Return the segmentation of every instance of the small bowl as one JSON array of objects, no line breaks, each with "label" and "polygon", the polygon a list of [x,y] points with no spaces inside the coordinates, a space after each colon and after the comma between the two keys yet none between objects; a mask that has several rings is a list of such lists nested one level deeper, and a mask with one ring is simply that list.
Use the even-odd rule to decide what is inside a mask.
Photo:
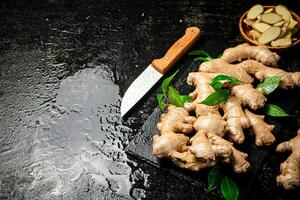
[{"label": "small bowl", "polygon": [[[267,46],[270,50],[277,51],[284,51],[289,49],[299,44],[300,43],[300,17],[295,13],[290,10],[289,10],[291,13],[294,19],[294,20],[298,22],[296,26],[299,28],[299,30],[297,34],[296,35],[297,40],[292,42],[292,44],[288,46],[276,47],[275,47],[268,45],[264,45]],[[239,23],[239,29],[241,34],[245,41],[246,41],[249,43],[256,45],[261,45],[259,44],[250,38],[252,37],[249,36],[249,32],[251,29],[242,21],[245,19],[248,12],[247,10],[240,18]],[[265,5],[267,6],[263,6],[264,8],[264,10],[271,8],[275,8],[275,6]]]}]

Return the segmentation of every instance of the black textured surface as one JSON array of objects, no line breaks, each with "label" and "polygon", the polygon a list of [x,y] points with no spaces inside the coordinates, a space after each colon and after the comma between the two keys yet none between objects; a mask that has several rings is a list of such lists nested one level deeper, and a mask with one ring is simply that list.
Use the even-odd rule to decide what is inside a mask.
[{"label": "black textured surface", "polygon": [[[159,117],[163,112],[158,106],[144,124],[141,129],[141,130],[129,144],[126,149],[127,152],[133,155],[138,157],[138,158],[151,164],[160,169],[168,171],[172,174],[184,179],[189,182],[195,185],[202,190],[206,192],[207,182],[207,176],[208,170],[202,170],[202,172],[196,173],[192,173],[178,168],[173,166],[169,161],[164,160],[160,160],[155,157],[152,152],[152,137],[158,133],[157,129],[155,125],[159,122]],[[227,169],[227,173],[239,180],[238,181],[240,190],[240,196],[242,199],[247,197],[252,188],[251,187],[257,176],[270,149],[271,148],[258,148],[254,143],[253,139],[249,135],[246,140],[243,144],[238,146],[238,149],[248,153],[248,161],[250,162],[251,166],[250,170],[247,173],[239,175],[234,175]],[[200,48],[208,52],[212,55],[216,55],[220,54],[224,50],[224,46],[213,41],[209,41]],[[180,76],[177,86],[179,88],[182,90],[188,90],[189,86],[185,82],[186,77]],[[276,123],[276,128],[273,132],[275,135],[279,136],[283,129],[284,123]],[[294,109],[298,106],[300,95],[295,96],[298,100],[293,103],[289,105],[290,109]],[[230,168],[228,165],[227,168]]]},{"label": "black textured surface", "polygon": [[[209,1],[205,0],[158,1],[122,0],[33,0],[29,1],[17,0],[2,0],[0,4],[0,192],[0,199],[168,199],[220,199],[220,193],[205,194],[204,186],[193,183],[156,168],[129,155],[125,155],[124,148],[137,133],[156,107],[154,95],[158,88],[154,88],[130,114],[128,119],[122,122],[119,117],[119,108],[121,97],[130,84],[154,58],[160,57],[175,40],[182,35],[186,27],[193,25],[201,27],[203,36],[194,48],[199,48],[209,39],[228,47],[242,42],[238,29],[238,18],[247,8],[260,1],[232,0]],[[279,170],[279,164],[288,156],[276,154],[271,147],[245,199],[291,199],[293,195],[299,195],[299,189],[293,192],[284,192],[276,187],[275,178]],[[299,89],[291,91],[279,91],[268,98],[283,107],[296,117],[285,119],[267,119],[278,125],[278,143],[294,136],[299,125]],[[186,56],[173,68],[181,71],[174,86],[187,94],[192,88],[184,87],[188,72],[196,69],[199,63]],[[282,62],[280,66],[291,71],[299,70],[299,47],[287,53],[282,53]],[[265,4],[282,2],[300,14],[299,2],[294,0],[284,1],[268,1]],[[206,171],[192,175],[206,178]],[[236,180],[243,182],[244,176],[234,176]],[[215,56],[220,52],[211,52]]]}]

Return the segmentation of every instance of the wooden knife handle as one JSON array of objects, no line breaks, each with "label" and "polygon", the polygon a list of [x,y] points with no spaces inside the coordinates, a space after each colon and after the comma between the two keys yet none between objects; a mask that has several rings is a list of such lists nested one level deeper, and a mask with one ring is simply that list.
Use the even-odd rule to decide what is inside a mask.
[{"label": "wooden knife handle", "polygon": [[159,72],[163,74],[165,74],[168,70],[172,68],[175,63],[196,43],[200,36],[200,29],[197,27],[190,27],[186,29],[185,33],[186,34],[182,37],[171,46],[167,52],[162,58],[153,60],[152,62],[152,66]]}]

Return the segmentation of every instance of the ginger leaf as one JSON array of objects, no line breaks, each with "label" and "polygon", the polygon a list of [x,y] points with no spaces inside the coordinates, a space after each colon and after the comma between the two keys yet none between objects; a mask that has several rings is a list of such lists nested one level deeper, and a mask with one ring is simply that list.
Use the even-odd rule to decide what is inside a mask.
[{"label": "ginger leaf", "polygon": [[257,88],[261,88],[265,91],[263,92],[268,95],[269,94],[273,92],[279,85],[281,78],[280,76],[270,76],[272,77],[267,77],[264,81],[257,86]]},{"label": "ginger leaf", "polygon": [[217,82],[215,83],[212,85],[211,85],[216,91],[220,89],[222,89],[223,85],[221,82]]},{"label": "ginger leaf", "polygon": [[230,83],[237,83],[242,82],[234,77],[221,74],[219,75],[218,75],[212,80],[211,85],[212,85],[217,82],[222,81],[228,81]]},{"label": "ginger leaf", "polygon": [[222,176],[223,176],[221,171],[221,167],[218,165],[214,167],[213,167],[210,171],[208,175],[208,192],[210,192],[217,188],[220,182]]},{"label": "ginger leaf", "polygon": [[220,89],[215,92],[209,95],[206,99],[201,102],[201,103],[206,105],[211,106],[219,105],[225,102],[226,102],[230,95],[230,90],[228,89]]},{"label": "ginger leaf", "polygon": [[206,52],[202,50],[194,50],[196,51],[192,51],[188,53],[188,55],[193,56],[200,56],[196,58],[193,60],[198,61],[209,61],[215,59],[212,57]]},{"label": "ginger leaf", "polygon": [[225,81],[232,84],[240,83],[241,81],[231,76],[223,75],[222,74],[217,76],[212,80],[213,81],[209,84],[216,90],[217,90],[221,88],[222,88],[222,82],[219,81]]},{"label": "ginger leaf", "polygon": [[185,95],[180,95],[180,94],[174,87],[170,86],[170,84],[172,80],[178,72],[178,69],[175,73],[168,77],[162,82],[162,87],[161,85],[162,91],[162,93],[157,93],[156,95],[156,99],[160,108],[163,110],[166,108],[168,103],[172,104],[179,107],[183,107],[184,103],[187,102],[192,102],[192,100],[189,96]]},{"label": "ginger leaf", "polygon": [[181,98],[185,104],[187,102],[192,102],[192,100],[189,96],[185,95],[181,95]]},{"label": "ginger leaf", "polygon": [[181,96],[177,90],[171,86],[169,86],[168,94],[168,98],[171,105],[172,104],[178,107],[183,107],[184,103],[184,102]]},{"label": "ginger leaf", "polygon": [[175,73],[165,79],[164,80],[162,83],[161,89],[162,87],[162,92],[165,94],[167,94],[169,85],[170,85],[170,83],[175,76],[178,72],[179,71],[178,69]]},{"label": "ginger leaf", "polygon": [[224,176],[226,177],[222,178],[221,185],[221,190],[223,197],[227,200],[236,200],[238,199],[239,191],[237,184],[230,178],[228,176]]},{"label": "ginger leaf", "polygon": [[164,101],[163,100],[165,95],[161,93],[157,93],[159,94],[156,94],[156,98],[160,108],[163,110],[168,106],[164,103]]},{"label": "ginger leaf", "polygon": [[283,109],[276,105],[272,104],[267,104],[265,107],[265,111],[266,115],[272,116],[275,117],[285,117],[290,115],[286,113]]},{"label": "ginger leaf", "polygon": [[208,57],[198,57],[193,60],[195,61],[204,61],[204,62],[212,60],[214,58]]}]

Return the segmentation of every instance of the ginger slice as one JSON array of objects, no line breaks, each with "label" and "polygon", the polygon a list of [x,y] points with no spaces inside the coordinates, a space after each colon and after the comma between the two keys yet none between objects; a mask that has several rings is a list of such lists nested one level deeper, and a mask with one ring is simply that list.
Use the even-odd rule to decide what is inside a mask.
[{"label": "ginger slice", "polygon": [[240,85],[237,85],[232,87],[231,94],[241,99],[243,104],[243,105],[247,105],[254,110],[261,108],[265,105],[266,100],[267,100],[263,93],[263,90],[259,89],[255,89],[251,84],[244,84]]},{"label": "ginger slice", "polygon": [[288,141],[280,143],[277,147],[276,151],[279,152],[291,151],[292,152],[290,156],[280,165],[280,175],[276,178],[278,186],[283,186],[284,188],[288,190],[293,189],[298,186],[300,186],[300,129],[299,129],[296,137]]},{"label": "ginger slice", "polygon": [[283,26],[281,27],[281,31],[280,38],[285,36],[288,30],[290,22],[290,20],[285,20]]},{"label": "ginger slice", "polygon": [[275,8],[276,13],[282,16],[284,18],[282,19],[289,20],[291,16],[291,13],[285,6],[281,5],[277,5]]},{"label": "ginger slice", "polygon": [[243,103],[242,102],[239,98],[232,96],[227,101],[222,107],[224,111],[224,118],[226,119],[228,126],[229,131],[228,136],[229,139],[239,144],[243,143],[245,138],[243,130],[245,128],[249,128],[250,124],[248,118],[246,117],[241,105]]},{"label": "ginger slice", "polygon": [[260,14],[264,12],[264,9],[262,5],[258,4],[254,5],[248,12],[247,15],[247,19],[252,19],[252,20],[257,18]]},{"label": "ginger slice", "polygon": [[277,39],[271,42],[271,46],[288,46],[292,44],[292,42],[291,38],[281,38]]},{"label": "ginger slice", "polygon": [[235,65],[230,64],[226,61],[222,59],[215,59],[207,62],[203,62],[199,67],[199,71],[204,72],[217,73],[221,73],[227,75],[232,76],[238,79],[244,83],[252,83],[254,80],[247,72],[240,68],[239,68]]},{"label": "ginger slice", "polygon": [[249,31],[249,35],[253,38],[253,40],[257,41],[258,37],[259,38],[261,34],[259,31],[252,29],[254,30]]},{"label": "ginger slice", "polygon": [[273,26],[271,27],[261,34],[261,35],[258,39],[258,43],[262,45],[264,45],[268,44],[273,41],[277,39],[277,37],[278,39],[281,33],[281,28],[279,27]]},{"label": "ginger slice", "polygon": [[255,22],[257,23],[253,23],[252,26],[253,28],[261,33],[265,32],[265,31],[271,27],[269,24],[264,23],[260,22]]},{"label": "ginger slice", "polygon": [[196,119],[195,117],[189,116],[189,113],[183,108],[170,105],[167,113],[161,116],[160,121],[157,125],[160,135],[155,135],[153,138],[153,154],[160,158],[163,157],[168,157],[174,152],[183,152],[188,150],[187,144],[189,143],[189,138],[183,134],[188,134],[193,132],[193,123]]},{"label": "ginger slice", "polygon": [[277,63],[280,58],[278,54],[271,51],[266,47],[264,46],[250,46],[249,44],[245,43],[243,44],[238,45],[235,47],[229,48],[225,50],[221,58],[222,59],[226,61],[227,63],[231,63],[245,59],[253,58],[254,59],[264,64],[273,66],[277,66]]},{"label": "ginger slice", "polygon": [[272,41],[271,44],[272,47],[277,47],[288,46],[292,44],[292,39],[290,38],[279,38],[279,39]]},{"label": "ginger slice", "polygon": [[273,12],[274,8],[270,8],[265,11],[263,12],[265,13],[269,13]]},{"label": "ginger slice", "polygon": [[252,26],[252,24],[256,21],[248,19],[247,18],[242,21],[248,26]]},{"label": "ginger slice", "polygon": [[282,21],[278,22],[273,25],[274,26],[282,27],[285,22],[283,19]]},{"label": "ginger slice", "polygon": [[282,16],[275,13],[266,13],[262,15],[261,16],[261,20],[266,23],[270,24],[274,24],[281,21],[283,19]]},{"label": "ginger slice", "polygon": [[254,114],[248,110],[246,108],[245,113],[249,120],[251,125],[252,131],[255,137],[255,144],[258,146],[268,146],[272,145],[275,141],[275,137],[272,133],[271,131],[273,130],[275,126],[273,125],[269,125],[265,122],[264,121],[264,116],[262,115],[258,115]]}]

